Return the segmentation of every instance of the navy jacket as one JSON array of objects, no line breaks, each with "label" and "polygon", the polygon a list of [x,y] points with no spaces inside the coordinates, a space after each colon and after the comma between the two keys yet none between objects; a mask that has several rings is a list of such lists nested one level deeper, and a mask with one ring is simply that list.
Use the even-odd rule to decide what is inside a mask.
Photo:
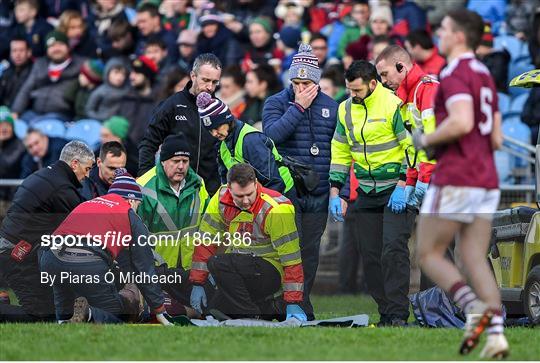
[{"label": "navy jacket", "polygon": [[[265,135],[259,132],[246,134],[244,138],[242,150],[244,160],[254,168],[256,172],[257,180],[265,187],[279,192],[283,194],[285,190],[285,185],[279,173],[278,165],[272,153],[272,149],[273,145],[271,140]],[[244,124],[242,121],[236,120],[234,129],[225,140],[227,147],[233,156],[241,128]],[[216,145],[218,157],[218,167],[222,185],[226,183],[227,169],[223,163],[219,153],[221,142]]]},{"label": "navy jacket", "polygon": [[101,196],[108,194],[108,190],[110,185],[99,177],[99,170],[96,164],[91,170],[88,177],[84,179],[81,183],[82,187],[79,191],[82,196],[85,200],[90,200],[95,198]]},{"label": "navy jacket", "polygon": [[[328,177],[331,159],[331,141],[336,127],[338,104],[330,97],[320,91],[309,108],[303,112],[294,103],[294,95],[292,86],[268,98],[265,103],[263,111],[263,132],[273,140],[281,156],[289,156],[302,163],[312,165],[320,177],[319,187],[311,193],[315,195],[320,195],[329,191]],[[315,156],[309,151],[314,143],[319,148],[319,154]]]},{"label": "navy jacket", "polygon": [[14,27],[12,32],[13,36],[24,36],[29,43],[32,50],[32,56],[37,58],[46,55],[45,36],[54,29],[45,19],[40,17],[36,17],[35,21],[32,27],[28,33],[23,24],[18,24]]},{"label": "navy jacket", "polygon": [[33,156],[28,153],[24,154],[21,164],[21,178],[24,179],[25,178],[34,172],[40,169],[48,166],[59,160],[62,148],[66,145],[67,141],[63,139],[54,137],[49,137],[49,144],[47,152],[43,158],[43,159],[35,161]]}]

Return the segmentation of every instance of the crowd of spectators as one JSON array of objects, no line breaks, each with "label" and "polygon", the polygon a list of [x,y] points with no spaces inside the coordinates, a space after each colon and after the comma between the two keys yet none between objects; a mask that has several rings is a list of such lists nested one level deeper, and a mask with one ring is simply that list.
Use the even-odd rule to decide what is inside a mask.
[{"label": "crowd of spectators", "polygon": [[[169,96],[183,89],[190,79],[190,71],[197,54],[213,52],[224,66],[217,96],[227,103],[236,118],[260,128],[265,99],[290,85],[287,72],[301,42],[310,44],[323,72],[320,84],[321,90],[339,102],[347,98],[343,73],[355,59],[373,60],[389,44],[399,44],[406,48],[424,71],[436,77],[445,64],[445,59],[438,53],[435,32],[445,12],[452,8],[468,7],[479,12],[486,22],[484,37],[476,55],[490,68],[500,92],[508,94],[509,68],[513,55],[506,49],[494,46],[494,38],[501,35],[512,35],[529,49],[531,67],[540,68],[540,9],[538,0],[456,0],[448,1],[426,0],[355,0],[351,1],[301,0],[232,0],[224,1],[190,0],[17,0],[0,2],[0,178],[22,178],[58,159],[58,153],[66,141],[32,127],[44,119],[57,119],[69,125],[78,120],[93,119],[102,123],[101,143],[112,139],[122,141],[128,151],[128,171],[137,174],[138,144],[141,140],[155,107]],[[539,91],[534,89],[524,107],[521,120],[531,127],[535,141],[540,121]],[[23,122],[29,128],[25,135],[15,135],[17,122]]]}]

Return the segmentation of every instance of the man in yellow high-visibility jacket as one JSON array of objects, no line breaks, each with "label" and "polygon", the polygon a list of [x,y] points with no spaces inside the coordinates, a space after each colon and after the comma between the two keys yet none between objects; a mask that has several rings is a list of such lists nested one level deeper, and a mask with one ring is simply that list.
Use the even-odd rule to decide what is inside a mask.
[{"label": "man in yellow high-visibility jacket", "polygon": [[351,95],[349,99],[340,104],[338,111],[338,121],[332,142],[331,153],[330,181],[331,187],[329,209],[335,220],[342,221],[346,208],[346,203],[339,196],[339,191],[345,181],[352,163],[359,183],[358,196],[355,202],[355,211],[358,215],[357,231],[352,234],[359,239],[369,293],[377,301],[381,326],[401,326],[406,325],[409,313],[408,293],[410,272],[409,253],[407,243],[410,236],[414,217],[414,210],[406,208],[405,191],[406,165],[405,160],[405,149],[411,145],[411,141],[405,129],[400,112],[400,99],[378,82],[376,68],[367,61],[355,61],[345,73],[346,85]]},{"label": "man in yellow high-visibility jacket", "polygon": [[[198,234],[193,235],[192,242],[196,245],[189,279],[194,285],[191,296],[191,306],[200,312],[205,312],[207,303],[205,290],[200,286],[206,282],[210,273],[213,277],[217,286],[216,296],[207,304],[209,308],[217,309],[232,318],[242,317],[272,319],[284,315],[282,310],[272,297],[283,291],[283,299],[287,305],[286,310],[287,318],[293,317],[303,321],[307,320],[306,314],[298,304],[303,300],[304,279],[298,233],[295,222],[295,212],[291,201],[279,193],[261,186],[257,181],[254,169],[249,164],[237,163],[230,168],[227,175],[228,184],[221,187],[211,200],[203,217]],[[226,254],[217,254],[219,246],[227,247]]]}]

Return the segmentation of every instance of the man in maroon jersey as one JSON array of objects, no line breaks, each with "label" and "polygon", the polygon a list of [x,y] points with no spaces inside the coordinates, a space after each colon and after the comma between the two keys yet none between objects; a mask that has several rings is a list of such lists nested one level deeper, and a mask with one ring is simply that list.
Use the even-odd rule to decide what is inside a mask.
[{"label": "man in maroon jersey", "polygon": [[[493,152],[502,145],[501,122],[495,85],[488,69],[479,61],[475,59],[474,51],[480,42],[483,30],[482,19],[478,14],[464,9],[449,12],[443,20],[439,32],[441,52],[447,57],[448,65],[440,74],[440,85],[435,101],[436,131],[430,134],[414,134],[415,147],[425,149],[437,158],[438,162],[422,207],[417,232],[421,267],[427,275],[450,295],[467,316],[466,331],[459,353],[467,354],[478,344],[481,333],[486,329],[488,333],[487,343],[481,353],[482,358],[505,357],[508,353],[508,344],[503,334],[503,323],[500,294],[486,259],[491,233],[491,219],[498,206],[500,194]],[[462,274],[455,265],[444,257],[445,251],[455,236],[460,259],[466,275]]]}]

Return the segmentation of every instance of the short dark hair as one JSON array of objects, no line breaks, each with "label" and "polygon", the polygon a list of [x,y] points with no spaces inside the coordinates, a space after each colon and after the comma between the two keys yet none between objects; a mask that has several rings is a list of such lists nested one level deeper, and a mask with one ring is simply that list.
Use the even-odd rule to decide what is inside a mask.
[{"label": "short dark hair", "polygon": [[117,20],[113,21],[107,30],[107,35],[109,39],[113,41],[118,40],[122,38],[131,33],[133,36],[134,32],[134,29],[128,21],[122,18]]},{"label": "short dark hair", "polygon": [[457,9],[449,11],[446,15],[452,20],[454,25],[453,30],[463,32],[465,36],[467,46],[474,51],[479,46],[484,30],[484,21],[478,13],[462,8],[464,9]]},{"label": "short dark hair", "polygon": [[282,90],[282,83],[275,71],[273,67],[267,64],[260,64],[255,68],[250,71],[256,76],[259,82],[267,82],[267,94],[271,95],[278,92]]},{"label": "short dark hair", "polygon": [[27,48],[29,48],[31,47],[30,44],[24,35],[20,34],[16,34],[15,36],[11,37],[10,42],[10,43],[16,41],[20,42],[24,42]]},{"label": "short dark hair", "polygon": [[324,35],[320,33],[315,33],[311,36],[310,43],[316,40],[324,40],[327,44],[328,42],[328,38]]},{"label": "short dark hair", "polygon": [[118,157],[122,154],[127,154],[125,147],[119,142],[117,141],[111,141],[105,143],[101,145],[99,153],[99,157],[103,162],[107,156],[107,154],[111,153],[114,157]]},{"label": "short dark hair", "polygon": [[352,82],[360,77],[364,83],[368,83],[372,80],[377,80],[377,71],[374,65],[369,62],[365,60],[355,60],[345,72],[345,79],[350,82]]},{"label": "short dark hair", "polygon": [[160,16],[158,7],[151,3],[144,3],[137,8],[136,12],[139,13],[148,12],[151,17],[153,17]]},{"label": "short dark hair", "polygon": [[434,48],[434,44],[431,36],[426,30],[422,29],[418,29],[410,32],[406,37],[406,40],[410,43],[412,47],[419,45],[422,49],[427,50]]},{"label": "short dark hair", "polygon": [[147,47],[152,46],[157,46],[161,48],[162,50],[166,50],[167,49],[167,45],[163,39],[159,36],[157,35],[154,35],[150,36],[145,45],[144,48],[147,49]]},{"label": "short dark hair", "polygon": [[240,187],[244,187],[251,183],[257,182],[256,176],[254,168],[250,165],[245,163],[239,163],[232,166],[229,170],[227,174],[227,180],[228,184],[236,183],[240,185]]},{"label": "short dark hair", "polygon": [[335,66],[331,66],[326,69],[322,72],[321,78],[325,78],[330,80],[332,83],[334,87],[345,87],[344,80],[343,70],[339,68],[341,67]]},{"label": "short dark hair", "polygon": [[238,65],[230,65],[224,70],[221,76],[221,78],[223,78],[227,77],[232,78],[234,83],[240,87],[243,88],[245,84],[245,75],[242,71],[240,66]]},{"label": "short dark hair", "polygon": [[387,43],[390,45],[396,44],[395,43],[392,38],[391,38],[386,35],[378,35],[373,37],[371,42],[372,47],[377,44],[383,43]]}]

